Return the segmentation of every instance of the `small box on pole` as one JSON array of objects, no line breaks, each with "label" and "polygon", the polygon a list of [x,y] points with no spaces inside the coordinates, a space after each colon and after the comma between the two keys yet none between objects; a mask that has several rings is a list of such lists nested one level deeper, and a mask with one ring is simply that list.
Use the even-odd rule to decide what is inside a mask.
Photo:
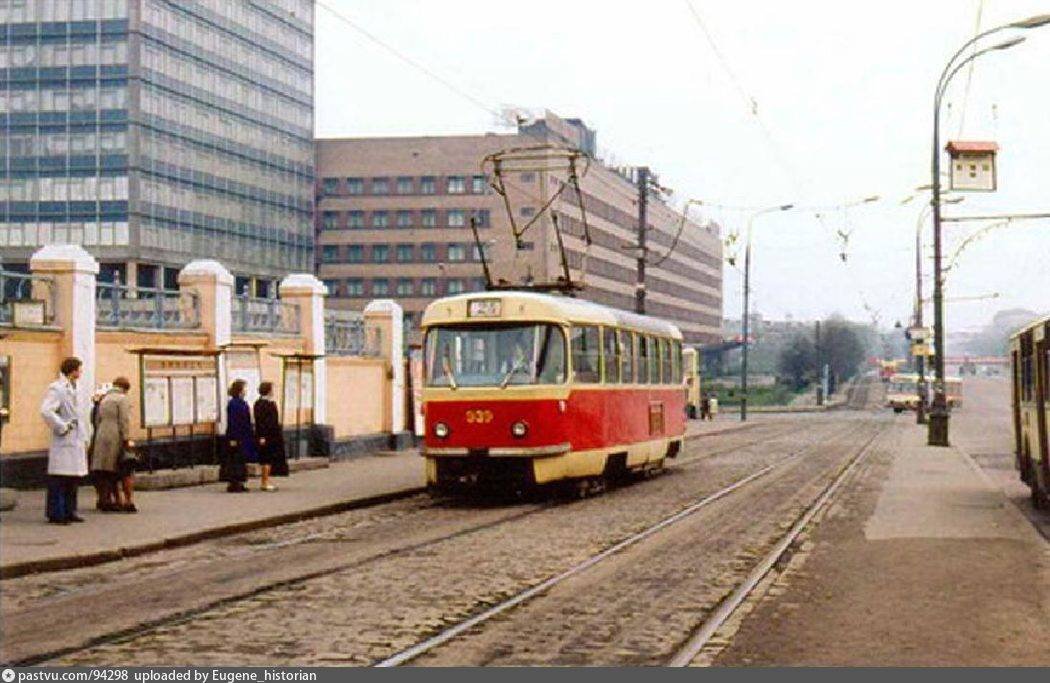
[{"label": "small box on pole", "polygon": [[999,147],[997,143],[984,141],[950,141],[946,146],[946,150],[951,158],[951,191],[997,191],[997,168],[996,163]]}]

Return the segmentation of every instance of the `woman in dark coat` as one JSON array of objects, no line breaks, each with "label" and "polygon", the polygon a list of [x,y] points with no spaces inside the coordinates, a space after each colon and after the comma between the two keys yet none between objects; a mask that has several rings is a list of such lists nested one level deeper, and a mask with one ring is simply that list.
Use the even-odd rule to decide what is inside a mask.
[{"label": "woman in dark coat", "polygon": [[228,392],[230,399],[227,405],[226,456],[220,468],[220,479],[228,483],[227,492],[247,492],[247,462],[258,462],[258,454],[255,447],[255,439],[252,427],[251,410],[243,397],[245,392],[246,384],[243,380],[236,380],[231,385]]},{"label": "woman in dark coat", "polygon": [[255,403],[253,409],[259,449],[259,461],[261,465],[261,491],[276,491],[277,487],[269,483],[269,476],[288,476],[288,468],[282,427],[277,406],[272,396],[273,382],[265,381],[259,385],[259,398]]}]

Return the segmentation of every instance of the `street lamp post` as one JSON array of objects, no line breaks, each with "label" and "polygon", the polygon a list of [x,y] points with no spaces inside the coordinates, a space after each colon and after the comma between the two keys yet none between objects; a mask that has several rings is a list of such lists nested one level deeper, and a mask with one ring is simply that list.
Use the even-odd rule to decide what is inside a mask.
[{"label": "street lamp post", "polygon": [[942,280],[942,237],[940,155],[940,112],[943,96],[951,80],[965,65],[990,52],[1011,48],[1022,42],[1025,38],[1016,38],[976,51],[964,59],[956,63],[966,50],[985,37],[1005,29],[1033,29],[1050,24],[1050,15],[1038,15],[1028,19],[996,27],[983,32],[968,41],[953,55],[944,68],[935,90],[933,118],[933,135],[931,155],[931,175],[934,242],[934,315],[935,373],[935,392],[929,418],[928,444],[932,446],[949,446],[949,411],[945,390],[945,350],[944,307]]},{"label": "street lamp post", "polygon": [[788,204],[767,208],[756,212],[750,215],[747,227],[747,240],[745,249],[742,335],[743,339],[741,375],[741,421],[746,421],[747,417],[748,373],[749,298],[750,292],[750,268],[752,244],[752,230],[754,220],[757,216],[778,211],[785,211],[792,208],[794,204]]}]

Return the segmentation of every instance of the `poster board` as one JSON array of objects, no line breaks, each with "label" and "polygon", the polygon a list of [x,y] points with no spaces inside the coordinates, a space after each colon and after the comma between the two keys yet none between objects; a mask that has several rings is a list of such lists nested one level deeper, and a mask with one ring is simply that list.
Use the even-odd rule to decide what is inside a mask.
[{"label": "poster board", "polygon": [[296,422],[308,421],[312,423],[314,383],[314,360],[310,358],[283,357],[283,383],[282,390],[284,414],[289,418],[294,417]]},{"label": "poster board", "polygon": [[143,352],[140,357],[141,382],[140,395],[141,417],[142,425],[147,428],[189,426],[197,424],[213,424],[218,419],[217,372],[217,356],[172,351],[168,353],[159,350],[155,353]]},{"label": "poster board", "polygon": [[425,435],[422,402],[424,374],[423,369],[423,352],[421,348],[415,347],[409,349],[408,356],[409,378],[411,389],[411,397],[413,428],[415,435],[421,437]]},{"label": "poster board", "polygon": [[249,347],[229,347],[224,351],[225,365],[225,380],[224,385],[228,387],[233,381],[241,380],[246,381],[245,400],[251,407],[258,398],[258,387],[262,380],[261,365],[259,350],[255,345]]}]

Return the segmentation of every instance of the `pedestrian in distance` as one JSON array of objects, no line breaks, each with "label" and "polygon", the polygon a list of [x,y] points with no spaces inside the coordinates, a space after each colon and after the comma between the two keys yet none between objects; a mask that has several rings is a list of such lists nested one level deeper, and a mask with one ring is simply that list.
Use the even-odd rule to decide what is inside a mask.
[{"label": "pedestrian in distance", "polygon": [[86,416],[81,414],[82,408],[79,401],[77,383],[82,373],[82,361],[75,357],[68,357],[61,362],[59,378],[48,386],[40,409],[41,415],[51,433],[47,467],[48,481],[46,500],[46,516],[49,523],[66,524],[85,521],[77,514],[77,486],[88,473],[87,447],[90,437]]},{"label": "pedestrian in distance", "polygon": [[220,480],[228,482],[227,493],[248,492],[247,483],[247,463],[258,461],[258,454],[255,445],[255,436],[253,432],[251,410],[244,398],[246,384],[245,380],[235,380],[230,386],[228,392],[230,398],[227,405],[226,447],[223,462],[220,468]]},{"label": "pedestrian in distance", "polygon": [[[106,482],[106,494],[101,511],[138,512],[132,498],[134,465],[134,456],[131,450],[135,445],[130,437],[130,406],[127,394],[130,389],[130,380],[118,376],[98,404],[98,417],[92,454],[92,471]],[[123,503],[120,489],[123,489]]]},{"label": "pedestrian in distance", "polygon": [[712,420],[710,398],[706,393],[701,396],[701,413],[700,417],[701,421]]},{"label": "pedestrian in distance", "polygon": [[277,405],[273,398],[273,382],[265,381],[260,384],[258,389],[259,397],[253,407],[256,436],[258,440],[259,461],[261,468],[261,491],[277,491],[277,486],[270,484],[270,476],[287,476],[289,471],[286,456],[283,429]]}]

